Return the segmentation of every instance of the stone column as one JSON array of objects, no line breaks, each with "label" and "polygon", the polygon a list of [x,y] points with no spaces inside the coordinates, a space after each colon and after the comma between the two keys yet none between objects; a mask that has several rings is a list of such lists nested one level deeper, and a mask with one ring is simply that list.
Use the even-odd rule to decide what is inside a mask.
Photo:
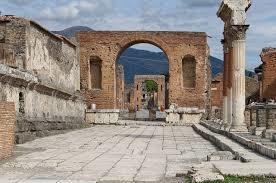
[{"label": "stone column", "polygon": [[233,116],[232,120],[231,131],[247,131],[244,115],[245,111],[245,65],[246,43],[245,39],[246,35],[246,31],[249,27],[245,25],[234,25],[233,27],[232,25],[233,35],[233,44],[232,42],[233,48],[233,81],[232,102],[233,100],[232,108]]}]

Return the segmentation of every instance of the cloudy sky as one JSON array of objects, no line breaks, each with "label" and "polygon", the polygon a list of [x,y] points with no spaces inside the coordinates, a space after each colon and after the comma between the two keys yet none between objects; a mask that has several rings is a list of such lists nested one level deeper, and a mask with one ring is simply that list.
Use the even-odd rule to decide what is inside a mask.
[{"label": "cloudy sky", "polygon": [[[0,11],[4,14],[13,14],[28,17],[34,19],[47,28],[51,30],[60,30],[71,26],[80,25],[88,26],[96,30],[149,30],[160,31],[164,30],[175,31],[204,31],[210,36],[209,43],[211,50],[211,55],[222,59],[222,48],[220,42],[222,36],[223,24],[215,15],[221,0],[127,0],[35,0],[0,0]],[[276,13],[275,9],[276,5],[276,0],[252,0],[253,4],[248,13],[248,18],[247,22],[251,25],[248,32],[247,53],[247,68],[251,70],[255,67],[260,64],[260,60],[259,55],[263,47],[276,46]],[[154,48],[147,47],[149,50]]]}]

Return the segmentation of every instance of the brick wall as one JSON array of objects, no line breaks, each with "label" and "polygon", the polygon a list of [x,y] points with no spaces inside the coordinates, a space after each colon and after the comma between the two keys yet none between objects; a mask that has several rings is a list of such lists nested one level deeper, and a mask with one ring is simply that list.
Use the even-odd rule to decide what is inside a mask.
[{"label": "brick wall", "polygon": [[14,133],[15,127],[15,107],[14,103],[8,102],[0,102],[0,159],[3,159],[8,157],[11,155],[14,145],[14,141],[15,137]]},{"label": "brick wall", "polygon": [[223,86],[222,75],[218,75],[212,82],[211,87],[211,103],[212,107],[216,107],[220,108],[222,107],[223,99]]},{"label": "brick wall", "polygon": [[[222,75],[217,75],[213,80],[211,86],[211,101],[212,107],[216,107],[221,108],[223,104],[223,82]],[[246,103],[250,103],[250,99],[255,100],[257,100],[259,92],[259,86],[258,81],[256,78],[246,77],[245,83],[246,99]]]},{"label": "brick wall", "polygon": [[272,99],[276,99],[276,48],[268,48],[263,50],[261,54],[261,58],[263,63],[262,84],[262,94],[261,99],[268,99],[266,100]]}]

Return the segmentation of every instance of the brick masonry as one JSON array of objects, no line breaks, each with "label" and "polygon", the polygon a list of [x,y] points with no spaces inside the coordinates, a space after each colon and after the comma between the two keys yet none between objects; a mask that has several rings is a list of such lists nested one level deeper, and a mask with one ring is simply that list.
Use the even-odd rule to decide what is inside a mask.
[{"label": "brick masonry", "polygon": [[266,48],[265,50],[264,48],[261,54],[261,59],[263,63],[262,80],[261,89],[260,94],[261,100],[266,99],[266,100],[273,99],[275,100],[276,98],[276,55],[276,48]]},{"label": "brick masonry", "polygon": [[[218,74],[212,81],[211,90],[211,100],[212,108],[222,108],[223,102],[223,80],[222,75]],[[246,104],[249,104],[251,100],[255,101],[258,100],[259,96],[259,85],[257,79],[249,77],[246,77],[245,83],[246,97]]]},{"label": "brick masonry", "polygon": [[223,80],[222,82],[223,77],[222,75],[218,75],[212,80],[211,89],[211,102],[212,108],[217,107],[219,108],[222,107],[223,97]]},{"label": "brick masonry", "polygon": [[[210,105],[209,101],[210,85],[209,76],[210,72],[209,57],[209,49],[207,43],[207,37],[206,33],[196,32],[132,32],[125,31],[123,32],[94,31],[96,32],[82,32],[78,33],[77,37],[80,47],[81,82],[81,89],[85,95],[87,104],[88,105],[95,103],[99,109],[110,109],[117,108],[116,101],[116,82],[115,75],[116,62],[124,50],[133,45],[140,43],[150,43],[162,49],[167,56],[169,61],[169,94],[168,96],[169,104],[175,103],[180,107],[197,107],[201,109],[207,109]],[[89,82],[89,58],[92,56],[98,56],[102,61],[102,71],[103,75],[102,82],[102,90],[89,90],[88,84]],[[183,84],[183,75],[182,62],[183,58],[188,55],[195,56],[196,66],[196,76],[195,78],[196,84],[194,88],[185,88]]]},{"label": "brick masonry", "polygon": [[15,134],[15,117],[16,119],[15,111],[15,107],[14,103],[10,102],[0,102],[0,159],[3,159],[8,157],[12,154],[13,146],[14,148]]}]

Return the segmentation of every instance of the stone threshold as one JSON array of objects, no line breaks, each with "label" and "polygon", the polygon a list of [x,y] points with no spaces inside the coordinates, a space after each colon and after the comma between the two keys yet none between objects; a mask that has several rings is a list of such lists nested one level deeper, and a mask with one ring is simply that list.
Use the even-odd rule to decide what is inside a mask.
[{"label": "stone threshold", "polygon": [[227,131],[219,129],[205,122],[200,122],[201,125],[205,127],[211,131],[215,133],[220,134],[231,139],[248,148],[260,154],[270,158],[272,159],[276,159],[276,149],[274,149],[270,147],[268,147],[260,143],[244,137],[241,134]]}]

